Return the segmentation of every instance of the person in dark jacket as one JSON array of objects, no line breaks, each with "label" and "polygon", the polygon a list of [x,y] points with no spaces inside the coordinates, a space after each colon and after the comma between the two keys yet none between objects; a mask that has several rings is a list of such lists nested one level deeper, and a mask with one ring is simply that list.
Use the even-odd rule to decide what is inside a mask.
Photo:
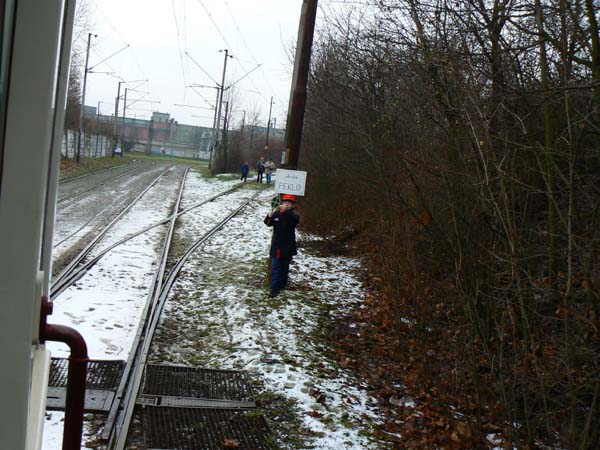
[{"label": "person in dark jacket", "polygon": [[241,181],[242,179],[245,183],[246,182],[249,171],[249,166],[247,162],[244,162],[240,169],[241,173]]},{"label": "person in dark jacket", "polygon": [[284,289],[288,280],[289,266],[293,256],[297,254],[296,245],[295,230],[300,220],[299,216],[294,209],[295,209],[296,196],[289,194],[282,194],[280,206],[269,213],[263,221],[268,226],[273,227],[273,232],[270,250],[271,264],[271,281],[269,297],[274,297],[278,295],[281,289]]},{"label": "person in dark jacket", "polygon": [[257,173],[257,183],[261,183],[262,184],[263,177],[265,170],[265,164],[264,157],[261,156],[259,161],[258,161],[256,165]]}]

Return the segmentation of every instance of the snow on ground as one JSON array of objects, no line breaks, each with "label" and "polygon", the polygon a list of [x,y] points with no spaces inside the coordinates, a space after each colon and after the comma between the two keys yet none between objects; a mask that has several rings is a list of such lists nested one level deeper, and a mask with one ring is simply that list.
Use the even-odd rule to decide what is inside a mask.
[{"label": "snow on ground", "polygon": [[[102,222],[102,218],[107,214],[111,214],[119,208],[123,208],[125,204],[129,202],[130,193],[134,193],[139,191],[138,187],[148,179],[152,179],[160,174],[168,166],[162,165],[153,166],[148,169],[125,178],[120,178],[89,192],[73,201],[67,201],[58,205],[57,209],[53,240],[53,256],[55,260],[68,250],[78,240],[90,232]],[[93,180],[84,179],[80,181],[84,185],[79,187],[79,191],[84,190],[86,182],[92,184]]]},{"label": "snow on ground", "polygon": [[[294,404],[306,439],[306,447],[288,443],[289,448],[348,449],[386,448],[371,438],[372,425],[380,419],[374,403],[361,384],[322,353],[321,324],[335,319],[335,314],[362,300],[361,283],[354,277],[361,264],[351,258],[325,258],[312,255],[300,249],[291,269],[292,288],[275,299],[268,299],[265,283],[271,230],[262,223],[274,191],[266,190],[245,211],[235,218],[193,255],[184,267],[167,303],[153,348],[153,361],[228,369],[245,369],[261,380],[267,393],[284,396]],[[210,211],[203,208],[183,218],[177,234],[189,237],[201,235],[201,225]],[[225,215],[220,205],[215,205],[215,212]]]},{"label": "snow on ground", "polygon": [[[78,330],[86,340],[89,356],[93,359],[117,359],[126,360],[139,323],[140,315],[144,307],[152,277],[157,263],[166,225],[155,228],[117,247],[105,256],[82,278],[54,301],[54,312],[49,318],[50,323],[71,326]],[[99,245],[103,248],[169,216],[179,188],[180,176],[172,171],[160,180],[118,223],[117,227],[107,234]],[[43,450],[61,449],[62,424],[63,412],[48,412],[45,428]],[[207,198],[223,190],[223,183],[194,183],[193,188],[198,200]],[[61,343],[49,342],[48,346],[53,356],[69,357],[68,347]],[[193,179],[198,177],[190,172],[189,177]]]},{"label": "snow on ground", "polygon": [[[388,448],[372,438],[372,426],[383,420],[364,385],[326,356],[323,326],[336,320],[336,314],[362,301],[363,291],[356,275],[361,263],[351,258],[317,256],[300,248],[291,268],[291,288],[274,299],[268,299],[266,281],[271,230],[261,222],[268,211],[273,189],[264,189],[259,197],[195,253],[184,267],[166,305],[150,357],[152,361],[229,369],[246,369],[262,383],[261,398],[281,397],[286,399],[301,435],[297,441],[286,440],[285,422],[273,417],[273,426],[283,448],[348,449],[371,449]],[[147,294],[164,229],[161,225],[110,252],[81,280],[58,298],[50,322],[73,326],[83,334],[90,347],[90,357],[101,359],[126,359]],[[178,221],[174,241],[179,249],[190,244],[255,193],[256,184],[249,182],[245,188],[185,213]],[[105,238],[103,247],[168,216],[178,184],[172,176],[163,181],[119,223],[119,228]],[[230,179],[205,179],[197,172],[189,172],[181,209],[195,205],[237,183]],[[50,412],[46,424],[43,449],[50,450],[60,449],[63,413]],[[54,356],[67,356],[66,348],[52,342],[51,349]]]}]

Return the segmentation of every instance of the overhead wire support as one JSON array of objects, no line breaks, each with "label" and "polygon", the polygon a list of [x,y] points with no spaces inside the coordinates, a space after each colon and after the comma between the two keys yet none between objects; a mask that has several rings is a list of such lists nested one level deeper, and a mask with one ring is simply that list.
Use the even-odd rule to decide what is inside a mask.
[{"label": "overhead wire support", "polygon": [[214,107],[203,107],[191,105],[181,104],[173,104],[173,106],[183,107],[186,108],[201,109],[205,109],[214,110]]},{"label": "overhead wire support", "polygon": [[[211,108],[216,110],[216,102],[214,107],[210,101],[203,96],[196,88],[198,86],[191,85],[189,86],[185,86],[191,88],[193,92],[195,92],[198,96],[202,98],[203,101],[211,107]],[[217,86],[210,86],[210,88],[220,89]]]},{"label": "overhead wire support", "polygon": [[228,89],[236,84],[242,80],[247,77],[253,72],[257,69],[262,66],[262,63],[259,63],[259,64],[249,71],[244,75],[234,82],[233,82],[226,88]]},{"label": "overhead wire support", "polygon": [[[119,81],[118,86],[117,95],[115,99],[115,110],[113,124],[113,152],[111,153],[111,157],[114,156],[114,148],[118,142],[117,127],[118,121],[119,103],[121,96],[121,85],[128,83],[138,83],[149,82],[146,78],[145,80],[131,80],[127,81],[123,80]],[[137,87],[140,85],[136,86]]]},{"label": "overhead wire support", "polygon": [[219,138],[218,136],[220,127],[221,113],[224,92],[225,90],[224,86],[225,84],[227,63],[229,58],[233,58],[233,56],[229,54],[229,49],[220,50],[225,53],[221,85],[217,95],[218,100],[217,103],[217,109],[215,119],[216,131],[213,125],[213,145],[210,156],[209,163],[212,169],[213,150],[218,146]]},{"label": "overhead wire support", "polygon": [[[118,54],[123,51],[130,47],[130,46],[128,43],[127,45],[109,56],[105,58],[88,69],[88,70],[91,74],[93,69],[97,66],[105,62]],[[93,72],[94,73],[100,73],[98,72]]]},{"label": "overhead wire support", "polygon": [[76,160],[78,164],[80,161],[81,147],[81,143],[83,135],[83,121],[85,105],[85,100],[87,81],[87,76],[90,69],[88,68],[90,49],[91,40],[92,36],[97,37],[97,35],[90,33],[88,33],[87,45],[85,63],[83,84],[81,100],[79,119],[79,129],[77,147],[76,156]]},{"label": "overhead wire support", "polygon": [[216,84],[218,85],[219,83],[202,67],[186,50],[185,54],[196,66]]}]

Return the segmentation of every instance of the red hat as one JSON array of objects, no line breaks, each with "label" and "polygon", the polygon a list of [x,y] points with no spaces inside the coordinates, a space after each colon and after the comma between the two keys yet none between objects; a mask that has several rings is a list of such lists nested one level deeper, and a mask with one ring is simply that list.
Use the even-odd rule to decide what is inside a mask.
[{"label": "red hat", "polygon": [[281,196],[281,200],[284,201],[290,201],[295,202],[297,201],[297,197],[295,195],[289,194],[284,194]]}]

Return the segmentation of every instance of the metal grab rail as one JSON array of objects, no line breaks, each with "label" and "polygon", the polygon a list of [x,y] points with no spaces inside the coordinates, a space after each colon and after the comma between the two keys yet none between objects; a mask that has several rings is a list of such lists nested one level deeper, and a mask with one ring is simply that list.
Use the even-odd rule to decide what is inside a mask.
[{"label": "metal grab rail", "polygon": [[52,314],[53,306],[46,296],[42,297],[39,337],[42,344],[48,341],[62,342],[69,346],[71,352],[69,358],[63,439],[62,450],[79,450],[81,446],[87,371],[87,366],[89,361],[86,343],[81,334],[74,329],[67,326],[48,324],[47,317]]}]

